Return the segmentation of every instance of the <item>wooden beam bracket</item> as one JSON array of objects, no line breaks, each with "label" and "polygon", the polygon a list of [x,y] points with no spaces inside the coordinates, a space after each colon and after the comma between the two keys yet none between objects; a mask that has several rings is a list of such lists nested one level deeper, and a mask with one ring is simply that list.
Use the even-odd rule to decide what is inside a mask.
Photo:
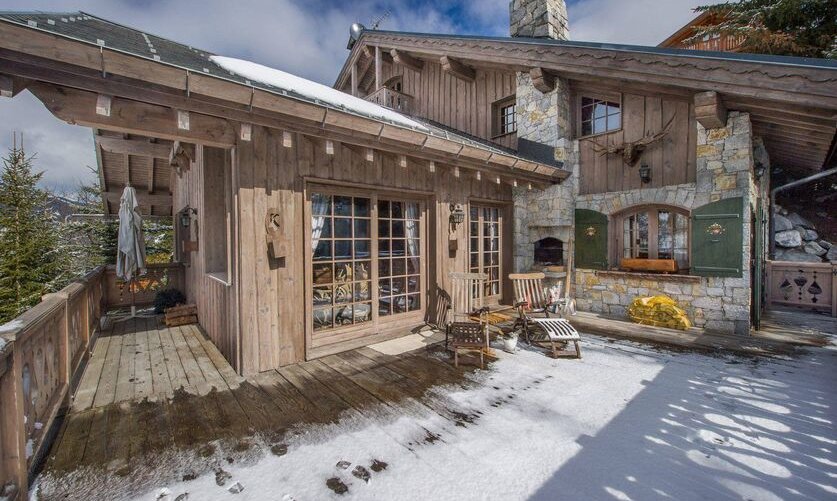
[{"label": "wooden beam bracket", "polygon": [[725,127],[727,122],[727,109],[723,102],[721,95],[714,91],[708,91],[695,94],[694,98],[695,112],[696,120],[707,129],[712,129]]},{"label": "wooden beam bracket", "polygon": [[548,72],[544,68],[538,67],[530,69],[530,77],[535,88],[544,94],[553,91],[556,85],[556,80],[555,76]]},{"label": "wooden beam bracket", "polygon": [[473,82],[475,79],[476,73],[475,69],[450,56],[441,56],[440,61],[443,71],[444,71],[461,80],[468,82]]},{"label": "wooden beam bracket", "polygon": [[424,64],[423,60],[418,59],[403,51],[392,49],[390,53],[395,63],[400,64],[408,68],[418,72],[422,71]]}]

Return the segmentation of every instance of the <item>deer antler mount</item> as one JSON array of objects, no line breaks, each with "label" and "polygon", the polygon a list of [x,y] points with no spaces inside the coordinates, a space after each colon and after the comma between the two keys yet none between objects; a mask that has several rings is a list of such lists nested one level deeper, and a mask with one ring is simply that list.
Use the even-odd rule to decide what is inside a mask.
[{"label": "deer antler mount", "polygon": [[659,132],[647,135],[637,141],[629,142],[625,142],[620,145],[604,146],[592,139],[593,150],[601,156],[610,154],[617,155],[621,155],[624,163],[632,167],[638,162],[644,150],[669,134],[672,125],[676,117],[676,113],[665,125]]}]

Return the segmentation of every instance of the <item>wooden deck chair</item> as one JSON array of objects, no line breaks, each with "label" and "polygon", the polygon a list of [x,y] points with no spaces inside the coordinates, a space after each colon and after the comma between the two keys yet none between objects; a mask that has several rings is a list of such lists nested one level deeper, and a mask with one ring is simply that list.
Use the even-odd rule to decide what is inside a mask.
[{"label": "wooden deck chair", "polygon": [[[485,284],[488,278],[487,274],[452,272],[448,275],[450,279],[450,307],[447,318],[446,327],[446,336],[445,345],[447,349],[450,345],[450,339],[455,336],[454,328],[462,328],[461,324],[474,323],[483,328],[482,322],[475,322],[471,319],[476,315],[483,315],[485,311],[484,304],[484,294]],[[487,349],[487,335],[484,344]]]},{"label": "wooden deck chair", "polygon": [[450,331],[451,339],[450,346],[454,354],[454,365],[458,367],[460,354],[466,354],[473,355],[479,357],[479,365],[481,369],[484,368],[485,345],[485,329],[481,323],[473,322],[453,322],[450,326]]},{"label": "wooden deck chair", "polygon": [[[568,355],[573,355],[577,358],[581,358],[579,343],[580,337],[576,329],[565,319],[559,316],[563,305],[561,301],[553,302],[548,292],[543,285],[544,273],[527,273],[525,274],[510,274],[509,277],[513,284],[515,295],[515,307],[518,311],[519,317],[515,325],[523,330],[526,342],[530,344],[549,345],[553,357]],[[563,345],[572,342],[574,346],[574,351],[564,350]]]}]

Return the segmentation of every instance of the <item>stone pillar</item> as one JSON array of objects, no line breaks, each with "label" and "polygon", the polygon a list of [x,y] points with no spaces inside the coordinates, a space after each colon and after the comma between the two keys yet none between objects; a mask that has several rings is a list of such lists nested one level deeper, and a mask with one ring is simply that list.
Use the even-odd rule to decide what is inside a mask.
[{"label": "stone pillar", "polygon": [[[522,72],[517,74],[516,110],[518,149],[522,154],[534,157],[545,163],[552,163],[571,171],[575,170],[578,158],[577,142],[570,139],[570,102],[567,82],[557,77],[554,91],[544,93],[534,88],[529,72]],[[550,236],[568,242],[574,215],[574,196],[576,192],[577,172],[561,184],[542,190],[528,191],[524,186],[515,190],[514,267],[515,272],[526,272],[533,266],[533,245],[538,239]],[[530,37],[567,39],[569,35],[565,2],[561,0],[511,0],[510,5],[510,29],[512,37]]]},{"label": "stone pillar", "polygon": [[566,4],[564,0],[510,0],[510,36],[515,37],[527,37],[560,39],[564,40],[569,39],[569,28]]}]

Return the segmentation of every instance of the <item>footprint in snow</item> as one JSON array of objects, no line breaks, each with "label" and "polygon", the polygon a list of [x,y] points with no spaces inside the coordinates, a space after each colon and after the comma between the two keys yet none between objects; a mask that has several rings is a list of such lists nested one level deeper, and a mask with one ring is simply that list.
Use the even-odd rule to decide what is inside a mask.
[{"label": "footprint in snow", "polygon": [[239,482],[236,482],[230,486],[228,490],[231,493],[236,494],[240,493],[244,490],[244,486]]},{"label": "footprint in snow", "polygon": [[359,479],[363,480],[367,484],[370,480],[370,474],[368,470],[364,467],[358,464],[352,471],[352,475]]},{"label": "footprint in snow", "polygon": [[220,467],[215,473],[215,481],[218,486],[224,486],[229,479],[233,478],[231,474]]},{"label": "footprint in snow", "polygon": [[340,460],[336,465],[336,467],[344,470],[348,469],[351,465],[351,462],[344,460]]},{"label": "footprint in snow", "polygon": [[377,473],[387,469],[388,465],[388,463],[375,459],[374,459],[370,467],[372,471]]},{"label": "footprint in snow", "polygon": [[345,493],[349,490],[345,483],[337,477],[332,477],[326,481],[327,487],[336,493],[341,495]]}]

